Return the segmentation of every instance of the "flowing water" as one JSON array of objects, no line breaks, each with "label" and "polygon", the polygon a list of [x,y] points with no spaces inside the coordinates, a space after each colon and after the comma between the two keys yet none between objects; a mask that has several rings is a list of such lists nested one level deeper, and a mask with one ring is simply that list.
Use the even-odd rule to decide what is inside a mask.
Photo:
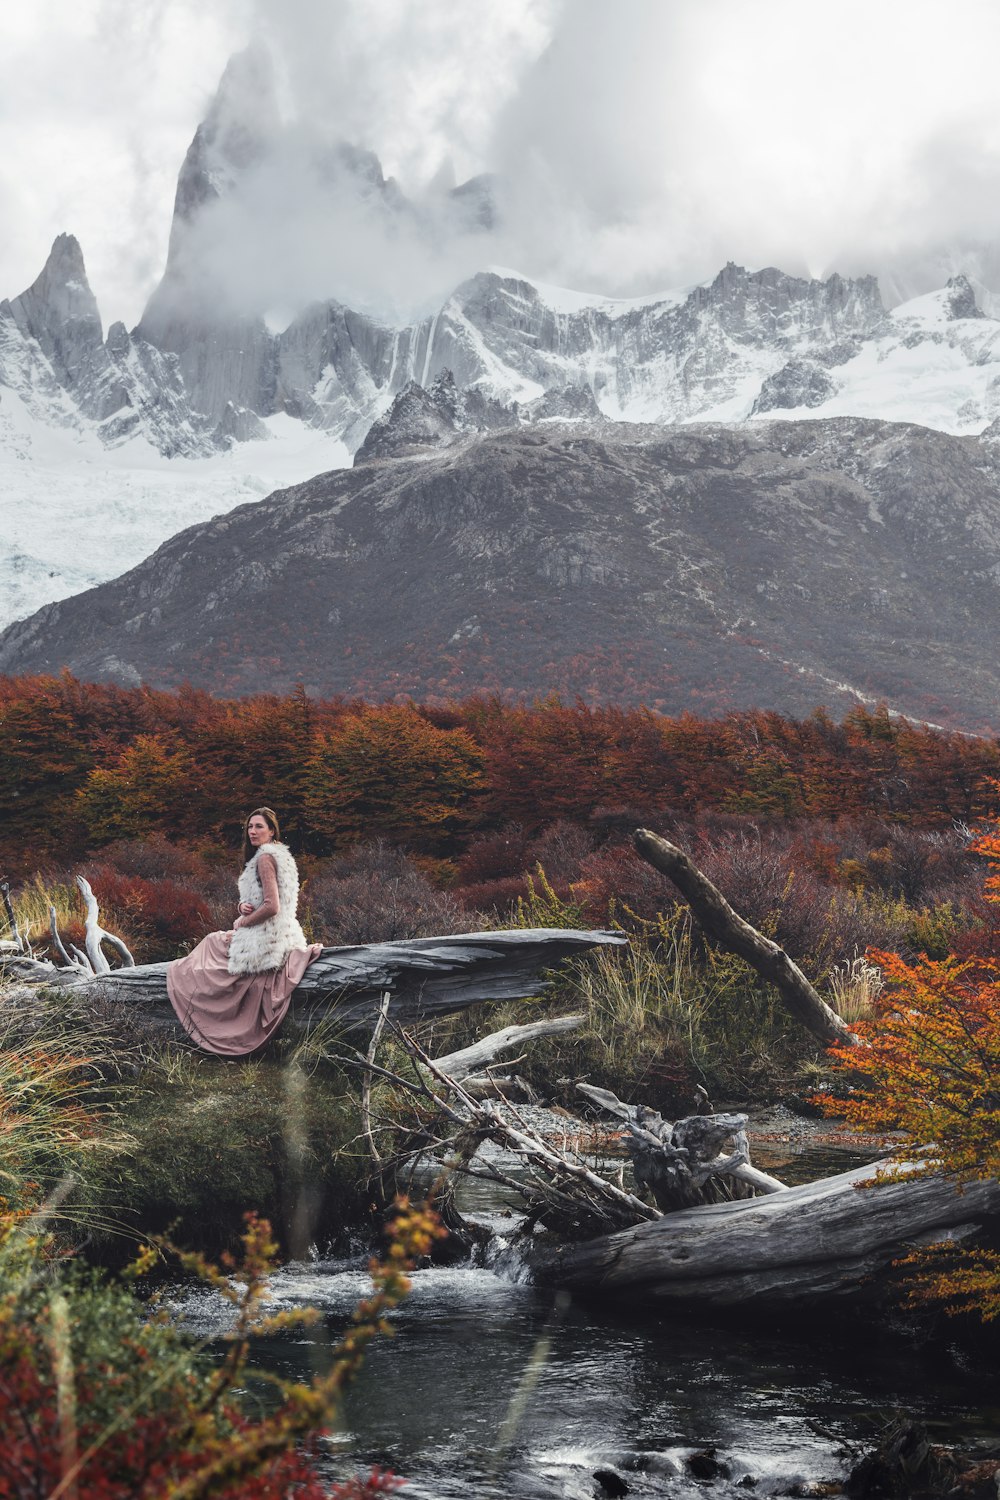
[{"label": "flowing water", "polygon": [[[396,1337],[376,1343],[346,1401],[340,1429],[329,1444],[329,1471],[340,1478],[377,1462],[408,1478],[405,1494],[446,1500],[531,1500],[535,1497],[598,1497],[613,1494],[686,1497],[807,1494],[809,1487],[842,1478],[887,1420],[902,1413],[926,1420],[939,1440],[995,1445],[1000,1438],[1000,1398],[987,1357],[940,1341],[930,1344],[849,1311],[814,1323],[741,1325],[635,1312],[539,1290],[516,1280],[516,1259],[500,1250],[489,1265],[430,1268],[414,1274],[412,1295],[394,1317]],[[299,1379],[323,1368],[352,1308],[370,1286],[359,1259],[288,1264],[273,1279],[275,1309],[313,1305],[325,1314],[318,1326],[262,1342],[255,1357],[261,1366]],[[177,1297],[188,1325],[210,1339],[225,1331],[226,1308],[212,1294],[187,1290]],[[493,1208],[492,1226],[502,1235],[512,1224]]]}]

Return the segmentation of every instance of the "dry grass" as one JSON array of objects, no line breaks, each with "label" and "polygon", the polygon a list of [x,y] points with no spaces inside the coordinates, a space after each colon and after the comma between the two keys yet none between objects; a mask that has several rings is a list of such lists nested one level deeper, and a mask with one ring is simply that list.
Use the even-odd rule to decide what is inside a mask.
[{"label": "dry grass", "polygon": [[829,996],[832,1007],[848,1025],[869,1019],[873,1013],[874,1002],[883,988],[882,971],[862,954],[856,952],[852,958],[834,966],[829,975]]},{"label": "dry grass", "polygon": [[33,881],[22,888],[13,901],[14,912],[21,932],[34,947],[41,947],[47,943],[50,931],[50,907],[55,907],[57,923],[61,932],[81,924],[85,912],[79,890],[74,884],[55,881],[48,884],[37,874]]}]

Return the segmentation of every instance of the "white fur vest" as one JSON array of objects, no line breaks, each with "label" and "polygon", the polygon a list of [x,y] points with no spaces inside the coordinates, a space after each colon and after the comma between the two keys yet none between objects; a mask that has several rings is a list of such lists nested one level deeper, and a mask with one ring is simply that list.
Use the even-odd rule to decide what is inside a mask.
[{"label": "white fur vest", "polygon": [[307,942],[296,915],[299,884],[295,860],[285,844],[273,841],[259,849],[246,864],[238,880],[239,898],[257,908],[264,900],[264,891],[257,872],[257,863],[262,856],[273,859],[276,871],[280,908],[277,914],[255,925],[236,929],[230,943],[228,969],[231,974],[255,973],[281,968],[292,948],[306,948]]}]

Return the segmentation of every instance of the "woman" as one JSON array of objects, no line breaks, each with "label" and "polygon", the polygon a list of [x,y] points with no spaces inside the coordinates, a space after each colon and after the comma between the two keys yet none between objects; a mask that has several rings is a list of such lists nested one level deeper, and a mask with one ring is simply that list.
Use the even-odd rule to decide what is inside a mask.
[{"label": "woman", "polygon": [[277,817],[270,808],[255,808],[245,823],[243,853],[245,864],[238,882],[240,901],[232,931],[210,933],[188,956],[167,965],[167,990],[173,1009],[193,1040],[208,1051],[225,1056],[243,1056],[257,1049],[274,1034],[287,1010],[293,990],[322,949],[320,944],[308,945],[296,915],[299,884],[295,860],[281,840]]}]

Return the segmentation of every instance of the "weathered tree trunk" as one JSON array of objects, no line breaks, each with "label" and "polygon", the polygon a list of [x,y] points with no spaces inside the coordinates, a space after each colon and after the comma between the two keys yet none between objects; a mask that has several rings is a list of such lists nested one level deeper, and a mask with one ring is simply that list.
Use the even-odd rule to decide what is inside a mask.
[{"label": "weathered tree trunk", "polygon": [[[323,949],[293,994],[290,1020],[312,1022],[320,1015],[330,1015],[346,1028],[373,1026],[383,993],[389,994],[388,1018],[404,1023],[447,1014],[487,1001],[527,998],[542,993],[550,983],[542,974],[565,958],[598,946],[620,946],[628,942],[624,933],[599,930],[549,929],[514,929]],[[166,994],[166,964],[139,965],[92,977],[77,968],[65,969],[17,957],[5,965],[22,980],[73,986],[75,996],[92,994],[136,1009],[147,1021],[183,1036]]]},{"label": "weathered tree trunk", "polygon": [[638,829],[634,835],[634,844],[641,857],[673,881],[684,896],[707,936],[721,946],[743,958],[765,979],[774,985],[787,1010],[825,1044],[858,1045],[858,1040],[841,1018],[822,998],[803,973],[778,944],[765,937],[735,912],[720,892],[680,849],[665,839],[645,829]]},{"label": "weathered tree trunk", "polygon": [[857,1185],[873,1178],[874,1167],[862,1168],[761,1198],[688,1208],[633,1227],[554,1250],[532,1249],[529,1259],[535,1278],[543,1282],[619,1298],[684,1306],[714,1306],[785,1304],[858,1292],[865,1279],[877,1275],[915,1244],[970,1234],[982,1218],[1000,1215],[1000,1183],[972,1182],[961,1191],[944,1175],[911,1176],[868,1189]]}]

